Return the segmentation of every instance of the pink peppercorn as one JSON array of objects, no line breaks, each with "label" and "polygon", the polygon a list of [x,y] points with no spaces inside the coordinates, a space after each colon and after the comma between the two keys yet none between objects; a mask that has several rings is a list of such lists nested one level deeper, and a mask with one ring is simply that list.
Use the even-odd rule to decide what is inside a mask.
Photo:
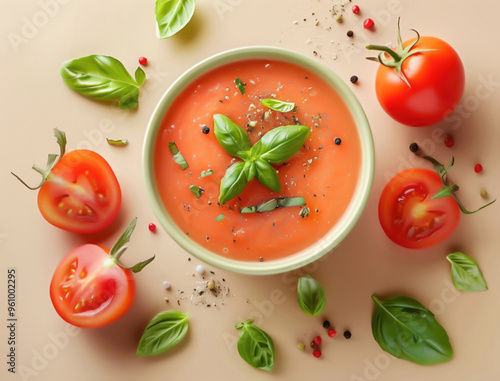
[{"label": "pink peppercorn", "polygon": [[353,5],[352,10],[352,11],[354,14],[358,14],[360,13],[360,9],[358,5]]},{"label": "pink peppercorn", "polygon": [[368,18],[364,20],[363,25],[365,29],[372,29],[374,26],[375,25],[373,20],[369,18]]},{"label": "pink peppercorn", "polygon": [[148,64],[147,63],[148,61],[146,57],[139,57],[138,61],[140,62],[138,63],[144,66]]},{"label": "pink peppercorn", "polygon": [[336,335],[336,330],[334,329],[330,329],[328,332],[328,336],[332,338]]},{"label": "pink peppercorn", "polygon": [[474,168],[474,170],[477,174],[478,173],[482,172],[483,168],[481,164],[476,164]]},{"label": "pink peppercorn", "polygon": [[156,225],[154,223],[150,223],[148,227],[151,232],[154,232],[156,229]]},{"label": "pink peppercorn", "polygon": [[444,141],[445,146],[449,148],[453,147],[455,143],[453,136],[447,135]]},{"label": "pink peppercorn", "polygon": [[318,350],[314,350],[313,352],[313,356],[317,358],[321,357],[322,354],[320,350],[316,349]]},{"label": "pink peppercorn", "polygon": [[322,342],[322,341],[321,337],[317,336],[313,338],[313,342],[318,346],[320,346]]}]

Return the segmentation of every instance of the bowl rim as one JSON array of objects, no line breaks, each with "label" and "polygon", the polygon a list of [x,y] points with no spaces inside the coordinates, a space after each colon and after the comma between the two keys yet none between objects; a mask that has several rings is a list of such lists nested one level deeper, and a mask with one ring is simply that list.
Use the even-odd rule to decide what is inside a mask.
[{"label": "bowl rim", "polygon": [[[162,226],[173,239],[190,254],[209,264],[222,269],[249,275],[267,275],[283,273],[302,267],[317,260],[333,249],[347,236],[359,219],[367,203],[373,182],[375,163],[375,154],[372,134],[367,117],[360,103],[352,91],[340,77],[328,66],[301,53],[284,48],[268,46],[247,46],[224,51],[211,56],[199,62],[187,70],[170,85],[157,104],[149,120],[143,144],[143,171],[147,197],[155,215]],[[250,58],[265,58],[281,60],[293,63],[312,71],[328,83],[341,97],[350,111],[358,131],[362,154],[360,175],[352,198],[342,216],[321,240],[297,253],[275,260],[262,262],[238,261],[221,256],[205,248],[186,235],[169,216],[157,190],[154,172],[154,155],[156,138],[166,112],[174,100],[185,87],[195,79],[207,71],[227,63]]]}]

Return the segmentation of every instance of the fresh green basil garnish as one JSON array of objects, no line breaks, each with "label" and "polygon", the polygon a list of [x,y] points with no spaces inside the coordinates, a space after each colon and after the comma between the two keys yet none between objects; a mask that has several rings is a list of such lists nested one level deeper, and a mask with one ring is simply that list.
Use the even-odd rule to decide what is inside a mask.
[{"label": "fresh green basil garnish", "polygon": [[271,337],[261,329],[254,325],[252,320],[250,319],[246,321],[236,324],[236,329],[241,330],[241,332],[237,344],[238,351],[242,359],[246,361],[250,365],[256,368],[268,371],[272,371],[274,364],[274,346]]},{"label": "fresh green basil garnish", "polygon": [[179,343],[185,336],[188,330],[188,319],[190,315],[177,311],[171,310],[162,312],[155,316],[148,324],[138,344],[137,353],[138,356],[151,356],[160,354],[170,349]]},{"label": "fresh green basil garnish", "polygon": [[470,291],[468,292],[483,291],[488,289],[486,282],[478,265],[472,258],[460,252],[456,252],[446,256],[447,260],[451,263],[451,274],[453,282],[457,290]]},{"label": "fresh green basil garnish", "polygon": [[218,223],[219,222],[222,221],[225,217],[225,215],[223,214],[218,215],[215,219]]},{"label": "fresh green basil garnish", "polygon": [[282,112],[289,112],[294,111],[298,108],[297,107],[294,102],[286,102],[282,101],[272,98],[269,98],[261,100],[261,104],[275,111]]},{"label": "fresh green basil garnish", "polygon": [[192,185],[189,188],[192,193],[198,198],[200,198],[202,195],[204,191],[200,188],[198,186]]},{"label": "fresh green basil garnish", "polygon": [[284,198],[280,198],[272,199],[261,204],[257,206],[253,206],[247,207],[242,208],[240,212],[243,213],[256,213],[269,212],[277,208],[284,207],[301,206],[306,204],[305,198],[301,197],[288,197]]},{"label": "fresh green basil garnish", "polygon": [[180,152],[175,142],[169,142],[168,145],[170,151],[173,156],[175,162],[184,170],[188,168],[189,166],[187,162],[183,156]]},{"label": "fresh green basil garnish", "polygon": [[106,138],[108,139],[106,139],[108,143],[108,144],[112,145],[123,146],[128,144],[128,140],[124,139],[120,139],[116,140]]},{"label": "fresh green basil garnish", "polygon": [[448,335],[441,325],[437,322],[432,312],[425,308],[417,301],[408,297],[396,296],[382,301],[372,294],[372,298],[375,303],[375,309],[372,319],[372,328],[373,336],[383,350],[399,358],[408,360],[419,364],[426,365],[442,363],[450,360],[453,356],[453,350],[450,344]]},{"label": "fresh green basil garnish", "polygon": [[240,78],[236,78],[235,81],[234,81],[238,89],[242,95],[244,95],[246,90],[244,85]]},{"label": "fresh green basil garnish", "polygon": [[170,37],[174,35],[186,26],[193,16],[195,9],[195,0],[156,0],[155,13],[157,24],[157,37],[163,39]]},{"label": "fresh green basil garnish", "polygon": [[297,291],[298,295],[298,301],[301,308],[304,312],[312,316],[315,316],[319,314],[324,310],[326,303],[326,297],[324,289],[321,284],[309,275],[299,278]]},{"label": "fresh green basil garnish", "polygon": [[213,170],[209,169],[210,170],[203,171],[201,172],[200,177],[206,177],[212,175],[214,173]]},{"label": "fresh green basil garnish", "polygon": [[216,114],[214,118],[214,133],[219,143],[227,153],[243,160],[244,164],[235,163],[228,169],[221,183],[221,192],[219,198],[220,203],[227,202],[241,193],[244,189],[247,183],[255,177],[264,185],[273,191],[280,192],[281,186],[276,171],[269,163],[280,163],[289,159],[301,149],[310,132],[309,127],[298,125],[282,126],[276,128],[265,134],[263,138],[252,147],[248,136],[244,130],[224,115]]},{"label": "fresh green basil garnish", "polygon": [[80,94],[90,98],[109,101],[119,100],[119,109],[133,109],[137,107],[138,101],[139,88],[144,82],[146,77],[144,72],[139,66],[135,73],[135,79],[129,74],[121,62],[114,58],[109,56],[99,55],[88,56],[68,61],[62,64],[60,72],[64,82],[69,88]]}]

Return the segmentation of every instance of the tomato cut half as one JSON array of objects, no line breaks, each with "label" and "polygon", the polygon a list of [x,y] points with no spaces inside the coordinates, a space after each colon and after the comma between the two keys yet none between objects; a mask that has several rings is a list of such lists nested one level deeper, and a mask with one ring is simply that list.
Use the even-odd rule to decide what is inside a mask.
[{"label": "tomato cut half", "polygon": [[43,217],[53,225],[68,231],[79,233],[93,233],[101,230],[108,226],[115,218],[119,211],[121,203],[121,190],[117,179],[112,169],[103,157],[93,151],[85,150],[75,150],[64,155],[51,171],[38,193],[38,207]]},{"label": "tomato cut half", "polygon": [[86,244],[76,248],[68,253],[59,264],[53,276],[50,287],[50,296],[57,313],[66,321],[75,326],[92,328],[106,325],[120,318],[129,310],[133,302],[135,294],[135,283],[132,271],[122,268],[113,261],[109,255],[109,250],[100,246],[91,244]]},{"label": "tomato cut half", "polygon": [[443,186],[441,179],[435,172],[425,169],[408,169],[397,174],[386,186],[381,194],[378,212],[381,225],[384,231],[392,241],[406,248],[415,249],[426,248],[440,243],[452,233],[458,225],[460,217],[460,209],[453,197],[449,196],[433,199],[432,198]]}]

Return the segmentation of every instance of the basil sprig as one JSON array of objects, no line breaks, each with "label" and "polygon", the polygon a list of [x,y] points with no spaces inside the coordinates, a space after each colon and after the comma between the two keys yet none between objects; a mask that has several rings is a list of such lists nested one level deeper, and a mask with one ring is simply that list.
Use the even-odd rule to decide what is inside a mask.
[{"label": "basil sprig", "polygon": [[258,213],[269,212],[274,210],[278,208],[286,207],[301,206],[306,204],[305,198],[301,197],[287,197],[283,198],[278,198],[269,200],[259,205],[255,206],[251,206],[245,207],[241,209],[241,213]]},{"label": "basil sprig", "polygon": [[157,24],[157,37],[163,39],[173,36],[175,34],[185,27],[191,19],[195,10],[195,0],[157,0],[155,6],[155,13]]},{"label": "basil sprig", "polygon": [[256,368],[268,371],[272,371],[274,364],[274,346],[271,337],[264,331],[253,324],[253,320],[250,319],[245,322],[238,323],[235,327],[241,331],[237,344],[238,351],[243,360],[244,360],[250,365]]},{"label": "basil sprig", "polygon": [[457,290],[470,291],[468,292],[483,291],[488,289],[486,282],[478,265],[472,258],[460,252],[456,252],[446,256],[447,260],[451,263],[451,274],[453,282]]},{"label": "basil sprig", "polygon": [[294,104],[296,103],[282,101],[273,98],[269,98],[261,100],[261,104],[275,111],[282,112],[288,112],[295,111],[298,107]]},{"label": "basil sprig", "polygon": [[160,354],[170,349],[179,343],[185,336],[188,330],[188,319],[190,315],[177,311],[172,310],[159,313],[149,322],[138,344],[137,353],[138,356],[151,356]]},{"label": "basil sprig", "polygon": [[65,84],[71,89],[80,94],[93,99],[110,101],[119,100],[119,109],[135,109],[138,105],[138,99],[139,89],[147,78],[144,72],[139,66],[135,73],[135,79],[129,74],[121,62],[114,58],[109,56],[99,55],[91,55],[84,57],[67,61],[62,64],[60,73]]},{"label": "basil sprig", "polygon": [[281,185],[275,169],[269,163],[276,164],[288,160],[299,151],[311,132],[308,127],[300,125],[280,126],[267,133],[252,147],[248,136],[244,130],[224,115],[216,114],[214,118],[214,133],[220,145],[229,155],[239,158],[244,162],[237,162],[227,169],[226,173],[221,182],[219,202],[224,203],[241,194],[248,182],[255,178],[265,186],[275,192],[281,192]]},{"label": "basil sprig", "polygon": [[315,316],[319,314],[324,310],[326,303],[326,297],[324,289],[321,284],[309,275],[299,278],[297,291],[298,295],[298,301],[301,308],[304,312],[312,316]]},{"label": "basil sprig", "polygon": [[372,319],[372,332],[375,339],[383,350],[401,359],[405,359],[419,364],[426,365],[442,363],[450,360],[453,356],[453,350],[450,344],[448,335],[444,329],[436,320],[433,314],[416,300],[408,297],[399,296],[389,298],[382,301],[372,294],[372,298],[375,303],[375,309]]}]

